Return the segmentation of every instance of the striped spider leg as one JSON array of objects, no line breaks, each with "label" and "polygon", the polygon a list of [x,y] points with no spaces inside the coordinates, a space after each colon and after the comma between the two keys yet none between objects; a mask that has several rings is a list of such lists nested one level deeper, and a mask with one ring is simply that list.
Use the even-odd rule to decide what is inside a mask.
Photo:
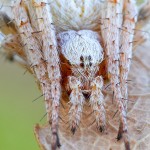
[{"label": "striped spider leg", "polygon": [[134,33],[135,25],[137,18],[137,12],[136,7],[135,0],[110,0],[112,1],[107,1],[106,5],[107,9],[107,12],[103,13],[102,16],[102,21],[101,26],[102,34],[107,60],[108,73],[110,80],[112,89],[114,94],[114,98],[117,104],[119,113],[120,120],[120,124],[117,139],[120,140],[122,136],[123,136],[125,144],[126,150],[129,150],[130,148],[129,140],[128,135],[127,122],[126,118],[127,114],[127,101],[128,97],[127,90],[127,79],[130,67],[130,62],[132,58],[132,45]]},{"label": "striped spider leg", "polygon": [[[132,56],[132,50],[133,40],[134,34],[135,24],[137,20],[137,10],[136,5],[134,0],[131,1],[125,0],[124,5],[124,13],[125,13],[123,22],[122,27],[121,33],[120,46],[120,62],[119,66],[120,70],[120,85],[122,94],[123,102],[126,112],[127,110],[127,102],[128,98],[127,83],[128,75],[129,73]],[[120,137],[122,132],[125,132],[123,128],[124,128],[122,123],[122,125],[120,124],[118,136],[118,140]]]},{"label": "striped spider leg", "polygon": [[15,24],[17,28],[18,35],[20,36],[22,44],[24,45],[23,49],[27,59],[27,62],[37,78],[40,84],[45,100],[47,116],[48,121],[51,127],[52,136],[51,141],[51,146],[53,150],[60,146],[57,130],[58,130],[58,122],[59,104],[61,92],[60,80],[59,59],[57,49],[57,45],[55,36],[55,32],[52,21],[52,18],[49,5],[48,4],[47,0],[34,0],[32,1],[19,1],[15,2],[13,8],[12,6],[12,10],[14,17]]}]

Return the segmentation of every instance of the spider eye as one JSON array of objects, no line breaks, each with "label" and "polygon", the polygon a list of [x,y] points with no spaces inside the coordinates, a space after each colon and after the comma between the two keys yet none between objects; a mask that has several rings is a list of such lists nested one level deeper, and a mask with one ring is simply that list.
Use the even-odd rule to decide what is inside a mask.
[{"label": "spider eye", "polygon": [[84,63],[80,63],[80,65],[83,69],[84,66]]},{"label": "spider eye", "polygon": [[92,59],[90,55],[89,54],[88,59],[90,61]]},{"label": "spider eye", "polygon": [[89,64],[90,68],[92,65],[91,61]]},{"label": "spider eye", "polygon": [[81,55],[80,59],[83,63],[84,60],[83,55],[82,57]]}]

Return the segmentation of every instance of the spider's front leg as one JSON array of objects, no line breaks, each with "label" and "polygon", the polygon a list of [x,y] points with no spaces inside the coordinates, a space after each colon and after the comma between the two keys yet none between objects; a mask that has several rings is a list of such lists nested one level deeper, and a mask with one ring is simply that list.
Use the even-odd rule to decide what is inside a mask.
[{"label": "spider's front leg", "polygon": [[73,76],[69,76],[69,85],[71,90],[70,99],[71,107],[69,113],[70,117],[69,121],[70,119],[71,130],[73,134],[74,134],[76,130],[79,125],[82,113],[83,107],[83,106],[85,99],[82,93],[81,88],[81,82],[78,80],[79,79]]},{"label": "spider's front leg", "polygon": [[102,132],[105,130],[106,124],[105,112],[105,108],[104,97],[102,93],[103,82],[103,78],[101,76],[97,76],[92,82],[91,84],[92,90],[91,89],[90,103],[93,109],[95,117],[96,117],[96,121],[98,130],[100,130]]},{"label": "spider's front leg", "polygon": [[17,1],[13,7],[14,18],[17,28],[19,34],[21,38],[21,40],[24,46],[24,50],[27,58],[27,62],[32,68],[32,69],[36,76],[40,84],[45,100],[48,121],[51,127],[52,136],[51,143],[51,149],[54,150],[58,147],[60,147],[60,145],[58,135],[57,131],[58,133],[59,104],[61,92],[60,77],[59,62],[59,58],[57,50],[57,45],[55,35],[54,26],[53,28],[52,18],[50,10],[50,7],[47,0],[33,0],[29,1]]},{"label": "spider's front leg", "polygon": [[[123,16],[123,5],[126,0],[114,0],[110,1],[107,1],[105,6],[107,7],[106,13],[105,10],[102,15],[101,26],[102,34],[104,45],[107,61],[108,70],[108,74],[110,79],[111,84],[114,95],[114,98],[117,104],[119,113],[120,121],[120,126],[118,136],[119,134],[118,138],[119,140],[121,136],[123,136],[125,144],[126,150],[129,150],[130,148],[129,142],[127,125],[126,116],[126,107],[124,106],[123,99],[124,101],[122,94],[120,80],[119,60],[119,54],[120,44],[119,46],[120,38],[120,30],[123,30],[121,26],[122,26]],[[129,3],[131,2],[130,0]]]},{"label": "spider's front leg", "polygon": [[[137,9],[135,0],[129,0],[131,1],[125,0],[124,3],[124,18],[121,32],[120,49],[120,61],[119,59],[120,65],[120,82],[122,97],[122,101],[124,105],[126,113],[127,113],[127,109],[128,95],[127,81],[128,77],[128,73],[129,73],[132,56],[132,49],[134,33],[135,26],[137,19]],[[123,124],[120,124],[118,135],[118,138],[119,140],[122,135],[123,131]]]},{"label": "spider's front leg", "polygon": [[[124,16],[123,24],[121,32],[120,49],[120,83],[121,87],[122,95],[125,100],[125,103],[126,103],[126,99],[128,99],[127,82],[128,75],[130,68],[131,61],[132,57],[132,50],[133,40],[134,34],[135,24],[137,20],[137,10],[135,2],[135,0],[129,0],[131,1],[125,0],[124,5],[124,11],[125,15]],[[127,107],[126,104],[125,104],[125,107]]]}]

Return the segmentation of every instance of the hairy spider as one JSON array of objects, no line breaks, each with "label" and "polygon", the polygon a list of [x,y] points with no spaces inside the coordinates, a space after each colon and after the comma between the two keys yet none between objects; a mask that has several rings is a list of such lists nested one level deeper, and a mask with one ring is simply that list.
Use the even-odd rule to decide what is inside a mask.
[{"label": "hairy spider", "polygon": [[[117,139],[119,140],[123,137],[126,150],[130,149],[126,116],[127,116],[127,105],[128,97],[127,82],[132,56],[133,38],[139,35],[134,36],[134,32],[138,16],[137,6],[135,0],[109,0],[103,1],[97,0],[87,1],[89,0],[77,1],[58,0],[50,2],[47,0],[16,0],[11,7],[11,11],[13,15],[11,19],[4,13],[1,13],[1,19],[4,23],[4,28],[7,28],[7,32],[12,34],[7,36],[3,42],[3,47],[6,49],[7,53],[12,55],[16,54],[27,67],[36,77],[40,85],[45,101],[47,116],[48,121],[50,125],[52,134],[51,139],[51,149],[54,150],[61,145],[60,144],[58,134],[58,125],[60,101],[62,88],[65,88],[69,96],[71,106],[69,112],[69,122],[71,131],[74,134],[80,122],[84,104],[86,99],[88,99],[94,113],[97,127],[102,133],[106,128],[105,105],[104,98],[102,90],[104,85],[103,78],[108,78],[113,92],[113,98],[117,105],[119,113],[120,123]],[[70,6],[72,6],[69,15],[65,15],[65,9]],[[76,18],[72,18],[72,14],[78,11]],[[66,25],[65,20],[67,16],[70,21]],[[1,26],[1,31],[5,34],[7,34],[3,29]],[[75,8],[78,3],[81,9]],[[100,69],[104,64],[106,69]],[[55,23],[56,27],[56,32],[55,29]]]}]

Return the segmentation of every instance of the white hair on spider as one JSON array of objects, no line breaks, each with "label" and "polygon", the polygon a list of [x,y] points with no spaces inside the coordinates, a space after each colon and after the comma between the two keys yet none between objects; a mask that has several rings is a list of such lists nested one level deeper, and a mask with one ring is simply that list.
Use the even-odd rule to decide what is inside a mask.
[{"label": "white hair on spider", "polygon": [[100,38],[98,34],[98,33],[88,30],[84,30],[76,31],[70,30],[72,31],[61,32],[63,33],[58,34],[57,38],[61,39],[60,40],[60,42],[58,43],[61,47],[61,52],[69,61],[72,65],[79,65],[83,67],[84,68],[90,67],[93,65],[97,65],[101,63],[103,59],[103,50],[100,44]]}]

